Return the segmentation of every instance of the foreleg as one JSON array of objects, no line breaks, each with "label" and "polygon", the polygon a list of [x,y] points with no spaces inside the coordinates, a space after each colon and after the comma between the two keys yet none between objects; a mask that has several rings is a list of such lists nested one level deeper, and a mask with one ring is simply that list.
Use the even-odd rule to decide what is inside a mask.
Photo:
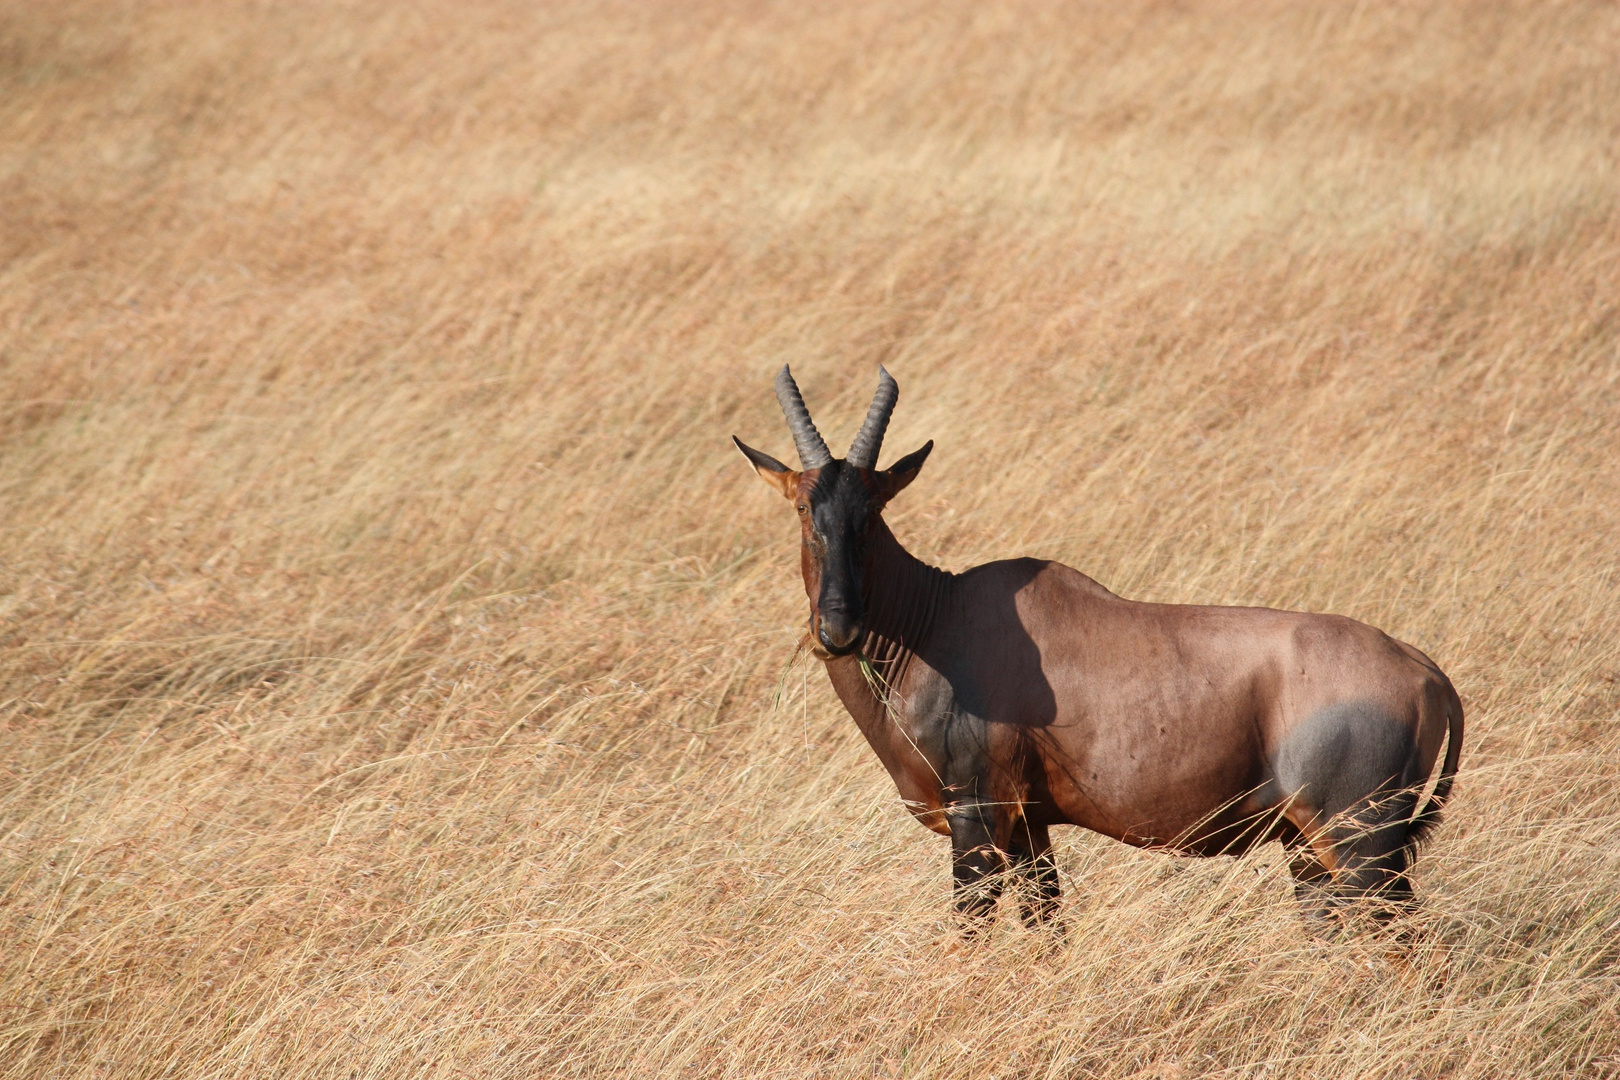
[{"label": "foreleg", "polygon": [[993,921],[995,906],[1002,890],[1006,861],[1005,854],[994,844],[994,826],[991,807],[975,801],[964,801],[953,805],[947,810],[951,831],[954,905],[964,936],[971,939],[985,931]]},{"label": "foreleg", "polygon": [[1049,925],[1059,935],[1064,929],[1061,921],[1054,922],[1060,908],[1061,888],[1048,828],[1044,826],[1032,826],[1022,818],[1014,826],[1013,838],[1008,855],[1019,896],[1021,916],[1026,926],[1034,929]]}]

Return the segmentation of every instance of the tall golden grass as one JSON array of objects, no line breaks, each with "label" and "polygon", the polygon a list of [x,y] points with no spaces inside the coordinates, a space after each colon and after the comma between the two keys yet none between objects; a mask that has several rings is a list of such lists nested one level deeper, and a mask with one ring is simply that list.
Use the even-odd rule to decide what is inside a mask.
[{"label": "tall golden grass", "polygon": [[[0,611],[0,1077],[1620,1077],[1620,436],[1620,10],[1612,4],[1184,4],[32,3],[0,5]],[[1454,677],[1471,723],[1456,798],[1414,873],[1425,906],[1404,959],[1373,939],[1318,942],[1301,929],[1279,850],[1239,860],[1172,860],[1073,831],[1059,839],[1070,939],[1056,952],[1006,919],[984,946],[952,952],[945,842],[916,828],[811,660],[784,671],[805,614],[790,510],[754,480],[726,437],[790,450],[768,386],[790,361],[830,442],[846,445],[884,362],[903,385],[888,457],[933,437],[939,449],[889,518],[911,550],[950,569],[1021,553],[1062,559],[1130,597],[1339,611],[1422,646]]]}]

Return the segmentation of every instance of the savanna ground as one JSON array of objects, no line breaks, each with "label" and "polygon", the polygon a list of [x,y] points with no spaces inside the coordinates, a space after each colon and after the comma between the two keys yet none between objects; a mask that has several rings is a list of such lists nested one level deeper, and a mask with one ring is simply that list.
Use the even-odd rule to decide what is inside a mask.
[{"label": "savanna ground", "polygon": [[[1610,1077],[1620,1075],[1620,436],[1620,10],[1613,5],[997,4],[6,3],[0,9],[0,634],[0,1077]],[[1281,855],[1177,861],[1071,831],[1059,839],[1071,936],[1055,954],[1011,921],[980,948],[951,952],[946,843],[916,827],[810,659],[784,671],[805,617],[791,510],[754,478],[726,437],[791,452],[769,379],[790,361],[830,442],[846,446],[884,362],[903,385],[885,461],[932,436],[939,449],[889,517],[914,552],[951,569],[1015,553],[1061,558],[1129,597],[1322,609],[1365,619],[1430,652],[1456,681],[1470,718],[1458,793],[1414,875],[1425,904],[1405,958],[1368,938],[1325,944],[1301,931]]]}]

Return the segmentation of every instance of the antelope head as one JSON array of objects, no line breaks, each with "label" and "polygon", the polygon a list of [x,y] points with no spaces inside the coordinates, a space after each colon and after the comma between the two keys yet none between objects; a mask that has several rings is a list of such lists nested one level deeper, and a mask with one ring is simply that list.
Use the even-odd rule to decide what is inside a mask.
[{"label": "antelope head", "polygon": [[864,422],[844,459],[834,459],[814,424],[786,364],[776,377],[775,388],[803,468],[796,470],[733,437],[733,441],[762,479],[794,505],[801,525],[801,566],[810,607],[810,630],[815,647],[829,656],[843,656],[856,650],[864,636],[869,591],[867,556],[873,538],[882,530],[881,514],[888,501],[915,478],[932,448],[932,440],[884,470],[876,469],[882,441],[899,392],[895,380],[880,366],[879,384]]}]

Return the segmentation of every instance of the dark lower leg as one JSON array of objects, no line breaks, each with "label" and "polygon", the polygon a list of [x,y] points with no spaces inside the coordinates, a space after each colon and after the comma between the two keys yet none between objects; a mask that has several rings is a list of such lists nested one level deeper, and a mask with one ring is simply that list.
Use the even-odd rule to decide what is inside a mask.
[{"label": "dark lower leg", "polygon": [[1339,889],[1346,900],[1361,901],[1367,913],[1380,923],[1386,923],[1412,910],[1415,906],[1415,899],[1407,873],[1408,853],[1403,845],[1392,849],[1353,854],[1346,858]]},{"label": "dark lower leg", "polygon": [[[1383,924],[1411,910],[1415,903],[1407,873],[1409,852],[1405,844],[1405,820],[1380,820],[1386,816],[1383,804],[1373,804],[1349,821],[1318,836],[1313,843],[1314,850],[1295,859],[1297,865],[1306,864],[1303,872],[1296,870],[1296,891],[1303,897],[1310,893],[1319,907],[1345,909],[1353,906]],[[1333,869],[1331,874],[1324,868],[1329,864]]]},{"label": "dark lower leg", "polygon": [[1334,921],[1332,875],[1308,848],[1295,853],[1288,867],[1294,880],[1294,892],[1308,925],[1315,933],[1329,932]]},{"label": "dark lower leg", "polygon": [[[1061,889],[1048,831],[1044,826],[1035,827],[1021,822],[1015,829],[1015,838],[1009,857],[1016,880],[1020,904],[1020,913],[1025,925],[1033,929],[1050,923],[1059,912]],[[1061,933],[1062,925],[1052,924]]]},{"label": "dark lower leg", "polygon": [[961,922],[964,936],[971,938],[988,928],[993,919],[994,909],[1002,888],[1002,874],[1006,866],[1004,854],[995,846],[989,809],[973,802],[955,805],[948,811],[951,827],[954,907]]}]

